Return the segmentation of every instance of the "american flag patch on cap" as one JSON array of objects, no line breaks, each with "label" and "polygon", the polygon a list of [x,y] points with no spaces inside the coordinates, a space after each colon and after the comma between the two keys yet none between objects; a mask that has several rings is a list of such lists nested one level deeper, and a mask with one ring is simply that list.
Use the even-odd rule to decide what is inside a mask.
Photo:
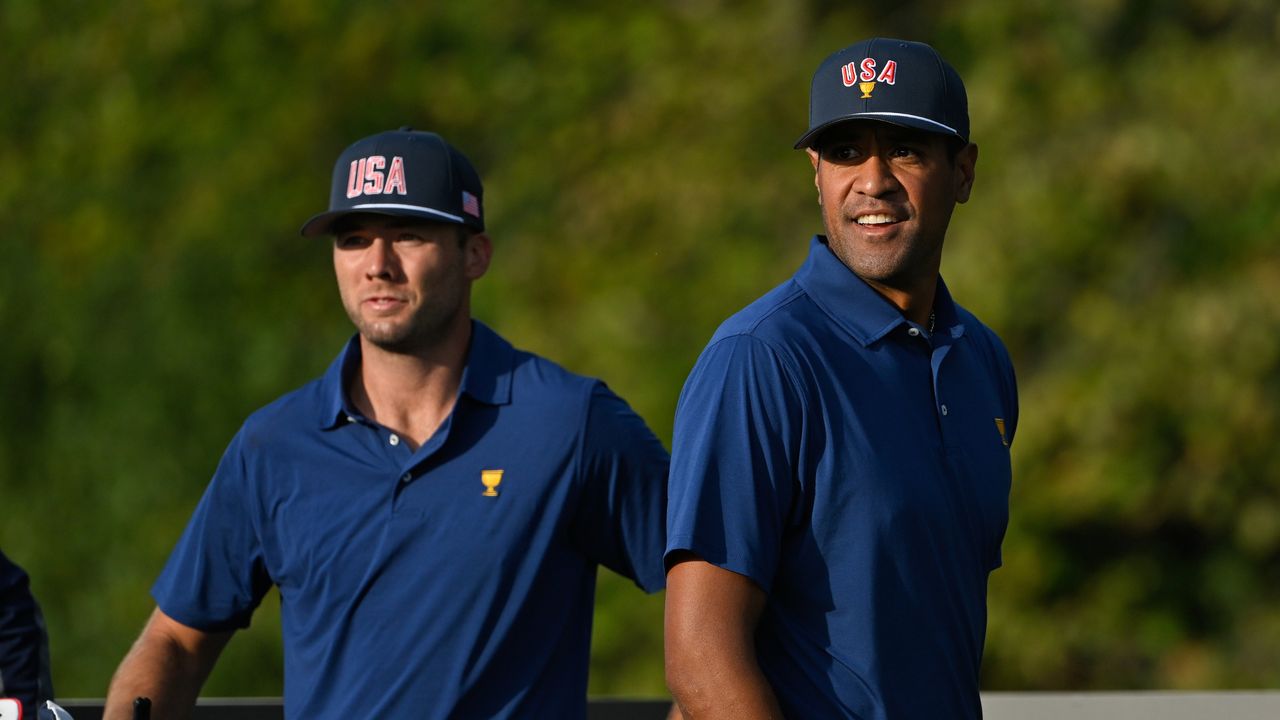
[{"label": "american flag patch on cap", "polygon": [[471,216],[479,218],[480,214],[479,202],[476,196],[464,190],[462,193],[462,210]]}]

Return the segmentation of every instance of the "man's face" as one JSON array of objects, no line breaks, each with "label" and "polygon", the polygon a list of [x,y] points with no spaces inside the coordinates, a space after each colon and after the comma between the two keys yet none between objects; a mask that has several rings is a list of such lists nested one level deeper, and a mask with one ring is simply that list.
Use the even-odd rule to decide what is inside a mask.
[{"label": "man's face", "polygon": [[860,277],[872,284],[907,291],[933,282],[939,267],[944,237],[955,202],[966,202],[973,184],[977,150],[971,143],[952,158],[944,136],[875,121],[850,121],[829,129],[819,140],[820,151],[809,150],[830,247],[837,257]]},{"label": "man's face", "polygon": [[363,338],[374,345],[392,352],[413,352],[434,346],[458,323],[469,320],[470,284],[487,270],[490,249],[488,238],[482,234],[468,235],[462,243],[459,239],[459,226],[392,217],[361,216],[334,236],[334,268],[344,308]]}]

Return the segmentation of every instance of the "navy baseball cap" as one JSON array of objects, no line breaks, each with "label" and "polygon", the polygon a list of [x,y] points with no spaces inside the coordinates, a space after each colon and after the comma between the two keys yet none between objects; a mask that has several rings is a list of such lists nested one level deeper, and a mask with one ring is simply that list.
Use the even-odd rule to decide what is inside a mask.
[{"label": "navy baseball cap", "polygon": [[461,224],[479,232],[484,230],[482,185],[478,174],[468,158],[438,135],[405,127],[384,132],[356,141],[340,154],[333,171],[329,210],[312,217],[300,228],[303,236],[329,235],[335,222],[346,215],[368,213],[419,218],[431,221]]},{"label": "navy baseball cap", "polygon": [[955,137],[968,143],[969,125],[966,91],[959,75],[933,48],[923,43],[885,38],[870,38],[828,55],[814,74],[811,88],[809,130],[794,144],[796,149],[811,147],[823,131],[837,123],[858,119],[875,120]]}]

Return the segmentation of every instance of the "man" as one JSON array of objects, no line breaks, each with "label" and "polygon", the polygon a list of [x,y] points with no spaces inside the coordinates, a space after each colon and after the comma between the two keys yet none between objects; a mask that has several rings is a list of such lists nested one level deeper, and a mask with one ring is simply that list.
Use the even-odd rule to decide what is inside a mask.
[{"label": "man", "polygon": [[468,159],[437,135],[404,128],[362,139],[343,151],[334,170],[330,209],[304,224],[303,236],[332,235],[334,265],[342,303],[358,331],[323,377],[254,413],[232,441],[194,516],[152,591],[158,607],[111,683],[106,718],[124,718],[135,695],[152,698],[155,717],[174,718],[189,713],[199,689],[233,630],[244,627],[270,585],[279,587],[285,652],[285,714],[291,718],[583,718],[596,566],[603,563],[651,592],[661,587],[667,453],[639,417],[599,381],[573,375],[545,359],[516,349],[470,315],[470,289],[489,267],[492,243],[484,231],[482,183]]},{"label": "man", "polygon": [[0,697],[14,700],[22,706],[24,716],[35,717],[38,704],[53,697],[50,672],[48,641],[40,609],[30,590],[29,578],[25,571],[0,552]]},{"label": "man", "polygon": [[827,235],[813,238],[808,258],[794,277],[727,320],[710,341],[684,387],[677,410],[668,515],[667,677],[687,718],[849,718],[897,720],[980,717],[979,672],[986,622],[985,598],[988,573],[1000,564],[1000,546],[1007,522],[1011,443],[1018,418],[1014,378],[1007,352],[994,334],[952,300],[939,274],[944,235],[955,203],[969,199],[978,149],[969,142],[966,94],[959,76],[930,46],[872,38],[837,52],[824,60],[813,78],[809,129],[799,141],[811,160]]}]

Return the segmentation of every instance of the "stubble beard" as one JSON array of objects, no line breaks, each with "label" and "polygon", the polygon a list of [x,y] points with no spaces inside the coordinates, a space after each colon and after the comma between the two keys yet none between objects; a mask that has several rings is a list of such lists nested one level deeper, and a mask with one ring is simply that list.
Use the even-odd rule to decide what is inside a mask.
[{"label": "stubble beard", "polygon": [[387,320],[370,320],[361,316],[358,309],[346,308],[349,317],[359,333],[365,340],[382,350],[397,354],[420,354],[445,343],[462,309],[460,300],[452,299],[445,303],[425,304],[405,321]]},{"label": "stubble beard", "polygon": [[902,236],[881,242],[868,242],[855,238],[856,228],[839,228],[845,232],[832,233],[832,221],[824,218],[827,231],[828,244],[831,250],[842,263],[863,280],[891,287],[908,288],[921,276],[929,273],[935,265],[936,260],[933,255],[941,252],[941,242],[935,247],[916,236]]}]

